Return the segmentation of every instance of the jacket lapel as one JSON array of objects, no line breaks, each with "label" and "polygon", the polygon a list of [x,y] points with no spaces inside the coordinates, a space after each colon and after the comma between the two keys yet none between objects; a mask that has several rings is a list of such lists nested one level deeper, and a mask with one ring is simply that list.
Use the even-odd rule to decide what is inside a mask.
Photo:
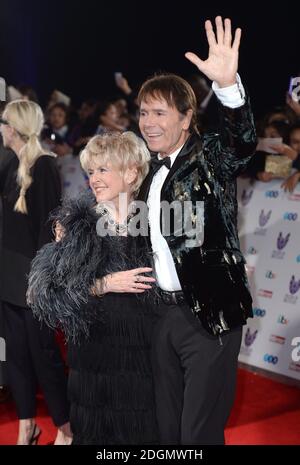
[{"label": "jacket lapel", "polygon": [[188,139],[182,149],[179,153],[174,162],[162,187],[161,192],[161,201],[164,200],[166,188],[168,184],[173,177],[179,169],[188,159],[191,153],[191,152],[195,145],[195,141],[197,137],[194,133]]},{"label": "jacket lapel", "polygon": [[153,168],[152,170],[151,166],[148,174],[144,180],[141,186],[137,199],[138,200],[146,202],[147,200],[151,184],[154,174],[155,174]]},{"label": "jacket lapel", "polygon": [[[198,143],[199,138],[196,134],[192,134],[187,140],[185,144],[182,148],[171,168],[165,181],[162,187],[161,194],[161,200],[163,200],[166,187],[175,174],[178,170],[188,159],[190,155],[191,151],[195,145],[196,139]],[[153,177],[155,173],[153,169],[150,166],[150,171],[143,182],[138,196],[138,200],[144,201],[146,202],[147,200]],[[157,156],[156,154],[151,156]],[[199,146],[199,151],[201,148]]]}]

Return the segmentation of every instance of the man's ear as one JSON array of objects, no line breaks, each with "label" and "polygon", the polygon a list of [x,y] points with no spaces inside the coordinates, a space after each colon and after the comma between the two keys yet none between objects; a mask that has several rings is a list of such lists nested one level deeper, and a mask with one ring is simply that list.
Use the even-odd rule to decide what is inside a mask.
[{"label": "man's ear", "polygon": [[189,129],[193,114],[193,110],[192,109],[188,109],[184,117],[183,128],[184,130],[188,130]]},{"label": "man's ear", "polygon": [[133,183],[136,179],[137,175],[137,168],[138,167],[134,166],[130,168],[127,168],[124,175],[124,181],[129,185]]}]

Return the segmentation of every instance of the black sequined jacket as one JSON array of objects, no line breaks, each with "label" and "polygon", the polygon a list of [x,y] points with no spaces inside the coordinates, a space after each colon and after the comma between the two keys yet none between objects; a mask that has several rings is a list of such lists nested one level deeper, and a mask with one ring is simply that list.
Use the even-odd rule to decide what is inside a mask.
[{"label": "black sequined jacket", "polygon": [[[190,202],[192,206],[188,218],[195,228],[201,211],[197,207],[197,202],[204,202],[204,239],[201,246],[194,246],[183,227],[182,232],[178,234],[178,222],[172,228],[172,220],[169,232],[163,234],[169,246],[185,298],[194,314],[199,318],[208,332],[216,335],[245,323],[247,318],[252,315],[252,301],[245,271],[245,261],[240,249],[237,226],[236,176],[245,168],[256,148],[256,134],[250,105],[248,101],[238,109],[231,109],[220,104],[221,128],[219,133],[211,133],[201,136],[193,134],[189,137],[170,170],[161,191],[161,200],[171,203],[176,200],[181,203]],[[139,199],[146,202],[153,175],[151,170],[141,187]],[[161,208],[161,227],[165,224],[165,212]],[[182,219],[183,226],[186,220]]]}]

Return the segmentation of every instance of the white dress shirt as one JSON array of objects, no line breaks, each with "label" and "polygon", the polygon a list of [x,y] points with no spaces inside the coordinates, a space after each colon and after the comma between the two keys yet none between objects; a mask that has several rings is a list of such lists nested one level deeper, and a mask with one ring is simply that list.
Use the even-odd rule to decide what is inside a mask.
[{"label": "white dress shirt", "polygon": [[[170,170],[163,164],[153,178],[150,188],[147,203],[149,210],[150,240],[151,240],[157,284],[160,288],[166,291],[177,291],[182,289],[179,280],[171,252],[167,243],[161,232],[160,223],[160,208],[161,190]],[[237,83],[231,86],[224,88],[219,88],[215,81],[212,85],[213,90],[223,105],[232,108],[236,108],[243,105],[245,101],[245,92],[239,76],[237,74]],[[182,146],[169,156],[171,160],[171,167],[183,146]]]}]

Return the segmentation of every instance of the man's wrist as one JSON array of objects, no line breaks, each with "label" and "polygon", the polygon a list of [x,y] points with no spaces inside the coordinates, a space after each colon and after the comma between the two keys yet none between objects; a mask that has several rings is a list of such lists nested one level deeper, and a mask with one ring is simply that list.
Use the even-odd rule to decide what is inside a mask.
[{"label": "man's wrist", "polygon": [[241,106],[245,103],[245,91],[241,81],[240,76],[236,73],[236,82],[229,86],[220,88],[218,83],[214,81],[212,84],[212,88],[217,97],[221,102],[225,106],[231,108],[237,108]]},{"label": "man's wrist", "polygon": [[232,79],[233,80],[220,82],[215,81],[218,87],[219,88],[221,89],[233,86],[233,85],[237,84],[237,80],[236,77]]}]

